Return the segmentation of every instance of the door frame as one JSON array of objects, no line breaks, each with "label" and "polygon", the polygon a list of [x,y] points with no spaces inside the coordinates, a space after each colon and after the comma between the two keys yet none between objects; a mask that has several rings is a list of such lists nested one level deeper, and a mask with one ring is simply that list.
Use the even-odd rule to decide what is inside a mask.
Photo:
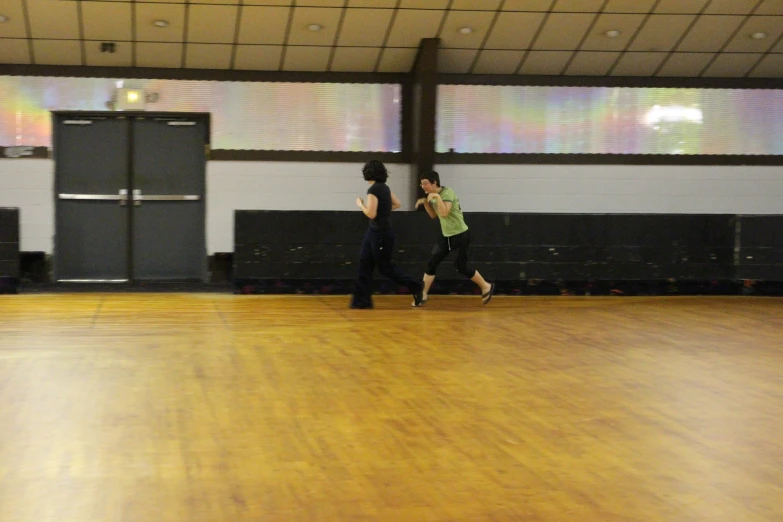
[{"label": "door frame", "polygon": [[64,119],[125,119],[128,127],[126,176],[128,195],[128,227],[126,233],[127,259],[126,264],[126,280],[114,281],[86,280],[76,280],[67,282],[92,283],[132,283],[138,281],[133,278],[133,205],[131,198],[133,191],[133,158],[134,148],[132,128],[132,121],[137,118],[152,119],[156,118],[177,120],[198,119],[204,122],[206,133],[204,147],[205,168],[202,174],[204,191],[202,198],[204,210],[201,225],[203,231],[204,243],[202,252],[203,278],[207,277],[208,266],[207,255],[207,238],[206,209],[207,201],[206,164],[208,163],[211,149],[211,113],[207,112],[123,111],[98,111],[57,110],[50,111],[52,127],[52,143],[51,156],[55,163],[54,168],[53,192],[54,206],[54,233],[53,271],[56,280],[57,262],[61,239],[57,233],[60,216],[60,206],[58,194],[60,193],[60,174],[57,162],[57,153],[59,130],[58,123]]}]

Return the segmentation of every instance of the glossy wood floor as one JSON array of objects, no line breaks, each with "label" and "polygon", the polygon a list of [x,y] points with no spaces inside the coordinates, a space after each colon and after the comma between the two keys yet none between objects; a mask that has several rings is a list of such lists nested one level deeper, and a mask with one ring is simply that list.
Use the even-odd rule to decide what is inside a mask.
[{"label": "glossy wood floor", "polygon": [[468,521],[783,521],[783,300],[755,298],[497,298],[482,308],[479,298],[433,296],[424,309],[411,309],[408,297],[380,296],[373,311],[348,311],[346,297],[185,294],[55,294],[0,297],[0,522]]}]

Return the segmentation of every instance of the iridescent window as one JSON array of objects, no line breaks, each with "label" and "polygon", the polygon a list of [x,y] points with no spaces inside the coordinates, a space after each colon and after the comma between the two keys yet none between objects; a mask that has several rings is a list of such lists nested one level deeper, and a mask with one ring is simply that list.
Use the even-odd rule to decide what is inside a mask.
[{"label": "iridescent window", "polygon": [[0,146],[26,145],[33,146],[51,146],[51,110],[107,110],[117,87],[139,88],[152,95],[146,109],[150,111],[211,112],[212,149],[225,149],[351,152],[358,151],[398,152],[401,148],[401,89],[399,84],[368,84],[236,82],[170,80],[128,80],[87,78],[0,76]]},{"label": "iridescent window", "polygon": [[783,155],[783,90],[732,89],[638,88],[440,85],[438,93],[437,133],[437,152],[480,153],[614,154],[699,155]]}]

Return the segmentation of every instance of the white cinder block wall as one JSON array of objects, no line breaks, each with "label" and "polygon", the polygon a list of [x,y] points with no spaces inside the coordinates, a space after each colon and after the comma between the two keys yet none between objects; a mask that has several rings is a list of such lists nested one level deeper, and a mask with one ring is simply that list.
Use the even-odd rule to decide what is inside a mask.
[{"label": "white cinder block wall", "polygon": [[53,248],[54,226],[54,161],[46,159],[2,159],[0,163],[0,207],[15,207],[20,209],[20,251],[43,251],[51,254]]},{"label": "white cinder block wall", "polygon": [[[692,213],[783,214],[783,167],[709,166],[458,165],[441,165],[436,167],[446,185],[456,189],[466,212],[626,213]],[[211,161],[207,166],[207,245],[209,253],[233,251],[233,214],[236,209],[299,210],[355,210],[355,197],[365,193],[367,186],[361,176],[361,163],[232,162]],[[54,164],[52,160],[26,159],[0,159],[0,207],[19,207],[21,211],[21,250],[52,252],[54,231]],[[393,191],[403,200],[403,210],[412,208],[411,167],[407,165],[388,165],[391,175],[389,183]]]},{"label": "white cinder block wall", "polygon": [[455,189],[466,212],[608,213],[783,214],[783,167],[730,166],[534,165],[442,165],[435,168],[441,176],[442,183]]}]

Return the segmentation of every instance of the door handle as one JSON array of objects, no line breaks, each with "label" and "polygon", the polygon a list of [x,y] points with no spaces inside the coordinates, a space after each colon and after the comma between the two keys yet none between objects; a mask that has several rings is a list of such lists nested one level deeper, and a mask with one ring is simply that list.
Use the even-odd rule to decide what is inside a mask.
[{"label": "door handle", "polygon": [[140,206],[142,201],[197,201],[201,200],[201,195],[143,195],[141,189],[134,189],[133,192],[132,199],[135,206]]},{"label": "door handle", "polygon": [[58,198],[62,200],[72,200],[95,201],[118,201],[121,206],[127,205],[128,197],[127,190],[125,189],[119,190],[118,195],[108,194],[83,194],[61,193],[58,194]]}]

